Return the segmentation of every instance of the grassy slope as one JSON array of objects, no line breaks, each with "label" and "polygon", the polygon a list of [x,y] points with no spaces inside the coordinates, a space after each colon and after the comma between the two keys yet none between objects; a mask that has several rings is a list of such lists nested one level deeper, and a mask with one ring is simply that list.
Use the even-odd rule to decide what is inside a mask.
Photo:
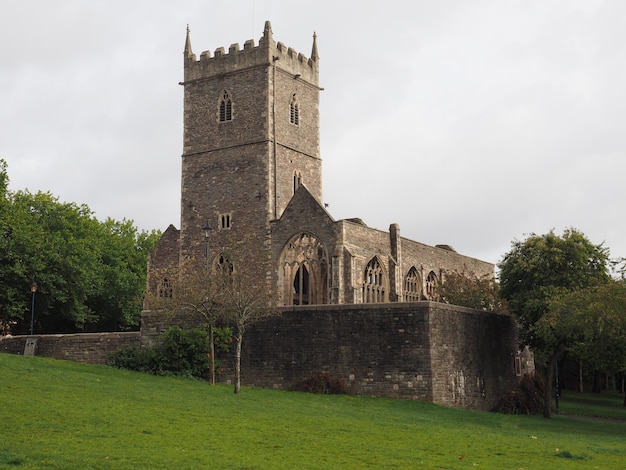
[{"label": "grassy slope", "polygon": [[[230,386],[210,386],[203,382],[158,377],[84,364],[0,354],[0,400],[4,410],[0,426],[0,468],[179,468],[457,468],[540,469],[551,468],[622,468],[626,451],[626,423],[602,421],[560,416],[549,421],[539,417],[523,417],[447,408],[421,402],[342,396],[322,396],[248,388],[235,397]],[[562,399],[562,410],[566,412],[568,399]]]}]

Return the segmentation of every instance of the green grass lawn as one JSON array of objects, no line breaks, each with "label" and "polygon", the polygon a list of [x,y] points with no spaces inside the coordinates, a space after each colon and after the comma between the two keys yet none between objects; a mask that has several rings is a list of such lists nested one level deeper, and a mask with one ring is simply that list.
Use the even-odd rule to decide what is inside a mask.
[{"label": "green grass lawn", "polygon": [[243,387],[241,395],[234,395],[229,385],[210,386],[205,382],[158,377],[97,366],[40,358],[0,354],[0,402],[2,406],[0,425],[0,468],[35,469],[139,468],[160,469],[276,469],[391,468],[580,469],[618,469],[626,467],[626,422],[575,417],[566,413],[614,407],[615,417],[625,418],[620,394],[602,395],[602,402],[584,403],[572,394],[566,394],[561,401],[562,414],[550,420],[539,417],[515,416],[442,407],[423,402],[344,396],[324,396]]}]

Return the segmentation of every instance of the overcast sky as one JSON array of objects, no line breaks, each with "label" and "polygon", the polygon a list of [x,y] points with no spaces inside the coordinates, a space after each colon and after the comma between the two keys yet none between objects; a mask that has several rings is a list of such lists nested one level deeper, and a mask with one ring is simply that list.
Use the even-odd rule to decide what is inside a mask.
[{"label": "overcast sky", "polygon": [[497,263],[510,248],[512,240],[573,227],[585,233],[593,243],[605,243],[614,258],[626,256],[625,178],[626,167],[626,2],[619,0],[492,0],[318,1],[273,0],[123,1],[115,0],[0,0],[0,157],[7,161],[12,190],[49,191],[62,201],[88,204],[98,218],[131,219],[142,229],[165,229],[171,223],[180,228],[180,171],[182,147],[182,88],[185,29],[189,23],[194,53],[255,39],[257,45],[266,19],[271,21],[275,39],[309,57],[314,30],[318,37],[321,87],[321,147],[324,169],[324,201],[335,219],[359,217],[369,226],[384,230],[398,222],[403,236],[431,245],[447,243],[463,254]]}]

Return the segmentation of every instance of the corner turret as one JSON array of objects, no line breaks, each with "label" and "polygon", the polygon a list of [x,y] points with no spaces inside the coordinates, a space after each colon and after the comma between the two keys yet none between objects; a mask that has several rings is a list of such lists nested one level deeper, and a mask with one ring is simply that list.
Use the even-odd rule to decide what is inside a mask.
[{"label": "corner turret", "polygon": [[186,38],[184,50],[184,59],[186,64],[189,61],[196,61],[195,56],[192,51],[191,43],[190,38],[190,30],[189,25],[187,25],[186,32]]},{"label": "corner turret", "polygon": [[312,61],[317,62],[319,57],[318,55],[317,44],[317,36],[315,31],[313,34],[313,42],[311,55],[311,59]]}]

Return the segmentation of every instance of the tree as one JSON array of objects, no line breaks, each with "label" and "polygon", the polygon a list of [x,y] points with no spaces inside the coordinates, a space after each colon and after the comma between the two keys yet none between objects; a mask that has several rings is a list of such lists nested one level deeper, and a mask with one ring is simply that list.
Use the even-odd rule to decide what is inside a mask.
[{"label": "tree", "polygon": [[570,291],[578,290],[609,281],[609,251],[601,245],[594,245],[580,232],[572,228],[565,230],[562,236],[555,235],[553,231],[541,236],[532,233],[525,241],[514,241],[511,249],[499,264],[500,271],[499,275],[501,294],[508,303],[510,311],[517,317],[522,344],[530,346],[535,353],[536,360],[547,366],[547,377],[545,391],[546,402],[543,416],[551,417],[551,387],[556,363],[565,350],[566,345],[561,342],[554,342],[552,337],[544,335],[545,330],[536,327],[538,321],[549,312],[549,300]]},{"label": "tree", "polygon": [[150,250],[154,247],[160,236],[160,232],[154,230],[150,232],[139,231],[130,220],[116,221],[108,217],[104,222],[99,224],[98,271],[98,286],[86,301],[97,315],[97,319],[86,326],[92,331],[116,331],[129,329],[140,324],[141,303],[146,281],[146,272],[147,256]]},{"label": "tree", "polygon": [[499,287],[494,277],[489,275],[478,276],[474,273],[468,272],[447,271],[444,276],[444,281],[440,284],[439,291],[439,296],[444,302],[456,305],[492,312],[508,313],[506,302],[499,296]]},{"label": "tree", "polygon": [[167,312],[170,316],[182,319],[190,323],[204,322],[208,333],[210,364],[209,384],[215,384],[216,355],[215,336],[217,325],[224,317],[224,310],[222,306],[222,281],[208,266],[204,266],[194,260],[187,260],[186,265],[179,271],[165,270],[157,275],[167,286],[161,285],[158,290],[147,294],[145,303],[146,307]]},{"label": "tree", "polygon": [[275,305],[276,294],[269,280],[270,255],[257,240],[250,238],[238,244],[234,244],[224,253],[226,269],[221,270],[221,295],[220,304],[226,319],[233,323],[235,330],[236,351],[235,358],[235,378],[234,393],[240,393],[241,383],[241,353],[244,334],[249,326],[262,320],[278,314]]},{"label": "tree", "polygon": [[575,291],[564,291],[559,295],[554,296],[548,303],[548,312],[535,324],[534,329],[555,351],[560,349],[586,362],[596,371],[623,371],[626,365],[626,283],[622,280],[612,280],[608,282]]},{"label": "tree", "polygon": [[30,323],[30,286],[33,281],[38,284],[35,306],[35,333],[70,333],[80,331],[107,331],[134,328],[138,326],[146,274],[147,254],[158,238],[158,232],[140,232],[128,221],[117,222],[109,219],[102,223],[97,220],[88,206],[61,202],[49,193],[39,192],[33,194],[27,191],[9,192],[6,162],[0,160],[0,286],[0,319],[6,322],[17,322],[16,332],[26,332]]}]

